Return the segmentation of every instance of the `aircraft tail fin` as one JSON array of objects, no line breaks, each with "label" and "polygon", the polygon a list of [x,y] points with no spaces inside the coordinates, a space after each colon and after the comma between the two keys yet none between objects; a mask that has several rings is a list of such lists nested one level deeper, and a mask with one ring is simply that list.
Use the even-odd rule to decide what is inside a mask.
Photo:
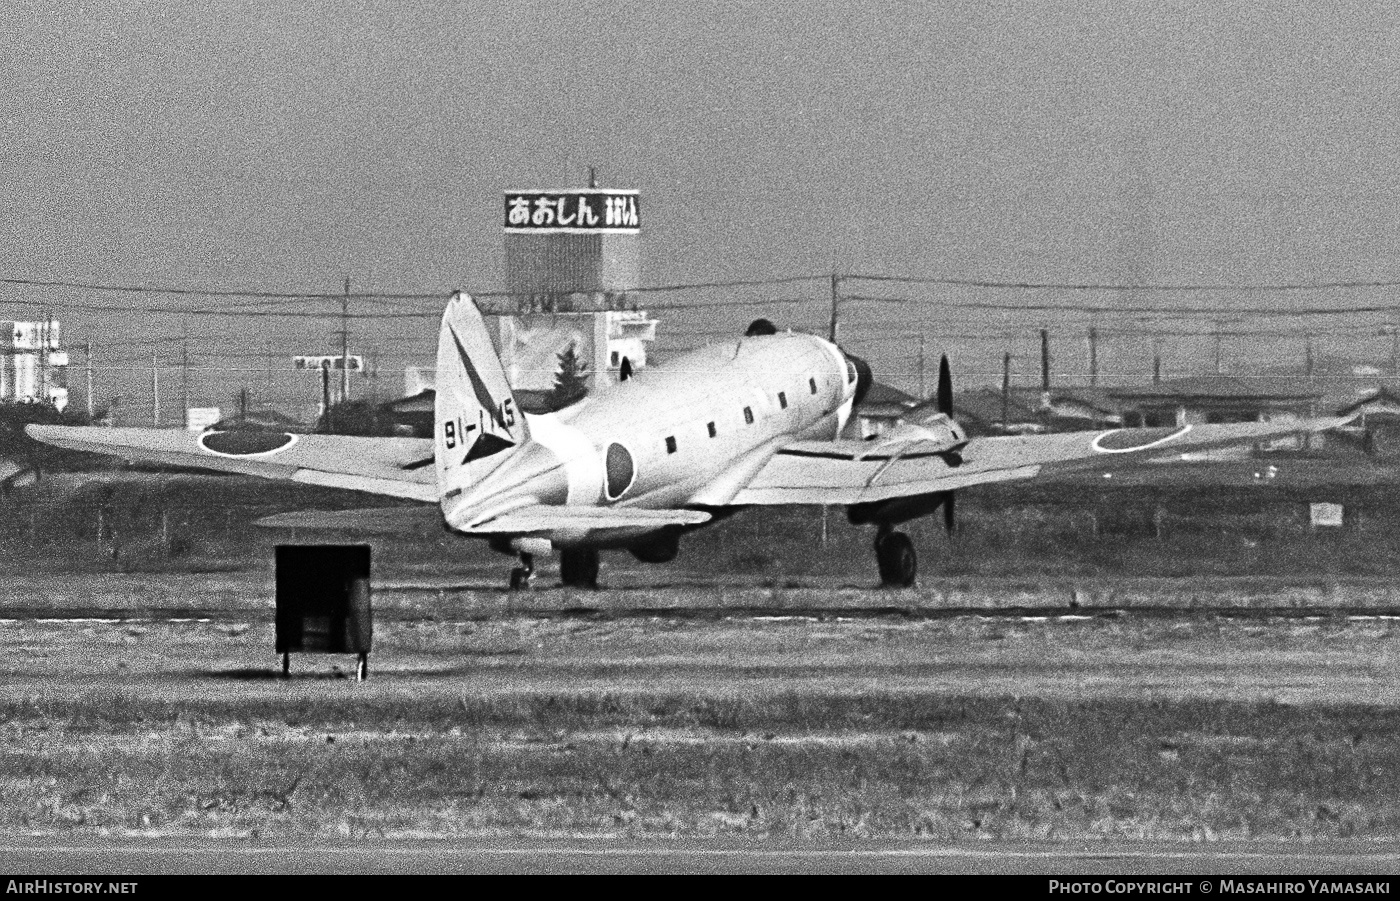
[{"label": "aircraft tail fin", "polygon": [[438,347],[435,406],[435,445],[439,495],[445,509],[448,500],[482,480],[529,442],[529,428],[515,401],[480,309],[469,295],[458,292],[449,302],[443,316]]}]

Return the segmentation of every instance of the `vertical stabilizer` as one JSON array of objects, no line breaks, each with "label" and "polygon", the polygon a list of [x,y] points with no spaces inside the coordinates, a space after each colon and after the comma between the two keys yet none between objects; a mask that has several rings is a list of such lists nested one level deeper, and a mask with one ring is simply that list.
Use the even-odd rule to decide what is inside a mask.
[{"label": "vertical stabilizer", "polygon": [[471,296],[460,292],[450,299],[442,320],[437,357],[435,412],[435,451],[440,498],[445,512],[451,500],[495,470],[530,440],[524,415],[519,411],[480,310]]}]

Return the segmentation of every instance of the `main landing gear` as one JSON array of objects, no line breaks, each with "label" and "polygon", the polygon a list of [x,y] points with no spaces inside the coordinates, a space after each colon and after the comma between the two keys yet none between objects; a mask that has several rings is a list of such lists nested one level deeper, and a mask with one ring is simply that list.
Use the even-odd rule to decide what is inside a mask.
[{"label": "main landing gear", "polygon": [[875,549],[882,586],[894,588],[905,588],[914,586],[917,573],[917,555],[912,541],[906,533],[894,531],[887,526],[883,526],[879,529],[875,542]]},{"label": "main landing gear", "polygon": [[[599,562],[599,551],[594,548],[562,548],[560,552],[560,572],[562,585],[590,590],[596,590],[598,586]],[[530,588],[535,573],[535,554],[528,552],[519,552],[520,565],[510,571],[510,590],[524,590]]]},{"label": "main landing gear", "polygon": [[594,548],[565,548],[561,550],[560,570],[562,585],[590,590],[596,590],[598,586],[599,560],[599,551]]},{"label": "main landing gear", "polygon": [[510,577],[510,590],[520,590],[528,588],[534,572],[534,554],[520,551],[519,556],[521,565],[511,570]]}]

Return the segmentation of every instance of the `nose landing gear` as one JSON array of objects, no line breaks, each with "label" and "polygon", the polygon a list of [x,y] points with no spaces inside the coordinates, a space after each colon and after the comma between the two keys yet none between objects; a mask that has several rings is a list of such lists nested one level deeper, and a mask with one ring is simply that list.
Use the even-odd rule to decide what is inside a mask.
[{"label": "nose landing gear", "polygon": [[917,574],[917,555],[912,541],[907,534],[891,530],[888,526],[881,526],[874,543],[882,586],[894,588],[905,588],[914,586]]}]

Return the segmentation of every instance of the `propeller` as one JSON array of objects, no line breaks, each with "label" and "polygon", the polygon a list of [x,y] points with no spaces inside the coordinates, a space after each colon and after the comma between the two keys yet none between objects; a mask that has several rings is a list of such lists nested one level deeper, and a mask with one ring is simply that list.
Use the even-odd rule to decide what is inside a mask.
[{"label": "propeller", "polygon": [[[938,412],[950,417],[953,415],[953,392],[951,372],[947,356],[943,355],[940,362],[936,400]],[[950,535],[954,533],[956,526],[956,515],[955,492],[947,491],[943,503],[944,524],[946,530]]]}]

